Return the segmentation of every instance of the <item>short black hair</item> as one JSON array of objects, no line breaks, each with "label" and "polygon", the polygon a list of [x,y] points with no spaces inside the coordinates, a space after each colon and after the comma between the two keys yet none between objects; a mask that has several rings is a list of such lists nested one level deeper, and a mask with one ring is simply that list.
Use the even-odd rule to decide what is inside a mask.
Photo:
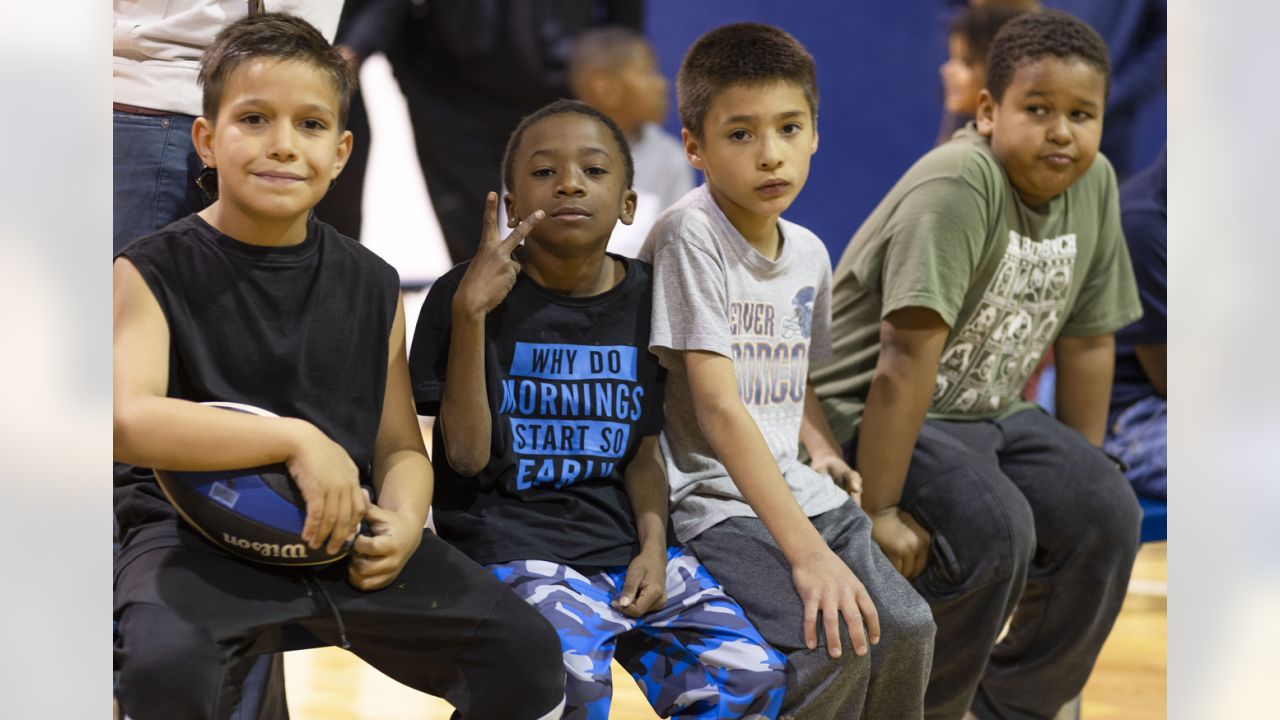
[{"label": "short black hair", "polygon": [[522,119],[510,136],[502,158],[502,179],[509,192],[513,190],[514,166],[515,156],[524,135],[529,128],[545,118],[563,114],[576,113],[598,121],[609,130],[621,153],[624,165],[625,189],[631,189],[634,178],[634,164],[629,145],[623,133],[615,121],[604,113],[585,103],[576,100],[560,99],[546,105]]},{"label": "short black hair", "polygon": [[576,92],[579,85],[587,74],[596,71],[615,73],[620,70],[638,46],[648,48],[648,42],[644,35],[629,27],[618,25],[606,25],[589,29],[580,35],[574,42],[567,67],[570,83]]},{"label": "short black hair", "polygon": [[737,85],[759,86],[777,82],[790,82],[803,91],[812,113],[816,118],[819,101],[815,64],[812,56],[796,38],[779,28],[763,24],[743,22],[723,26],[709,31],[696,40],[684,57],[677,76],[678,112],[682,126],[700,139],[703,135],[703,124],[715,96],[727,88]]},{"label": "short black hair", "polygon": [[1057,10],[1042,10],[1024,14],[1010,21],[1000,29],[992,43],[988,58],[986,88],[996,101],[1000,102],[1019,65],[1048,56],[1053,56],[1065,60],[1079,60],[1094,67],[1102,74],[1106,82],[1106,92],[1109,92],[1111,71],[1107,46],[1100,36],[1084,22],[1065,12]]},{"label": "short black hair", "polygon": [[345,129],[351,97],[357,82],[355,74],[350,65],[313,25],[300,18],[282,13],[264,13],[243,18],[229,25],[219,32],[201,59],[198,80],[203,89],[202,113],[211,122],[216,122],[225,83],[235,69],[250,59],[264,57],[305,62],[315,66],[330,78],[339,97],[339,130]]},{"label": "short black hair", "polygon": [[968,47],[970,56],[964,59],[968,64],[979,63],[986,67],[990,47],[999,30],[1008,22],[1026,12],[1026,10],[1011,6],[987,5],[966,7],[954,18],[949,27],[949,35],[962,37]]}]

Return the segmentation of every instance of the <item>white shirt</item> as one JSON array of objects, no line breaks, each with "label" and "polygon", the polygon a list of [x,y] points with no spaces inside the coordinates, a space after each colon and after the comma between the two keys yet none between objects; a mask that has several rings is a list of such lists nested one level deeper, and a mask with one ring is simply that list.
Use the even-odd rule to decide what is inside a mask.
[{"label": "white shirt", "polygon": [[[201,91],[197,83],[199,61],[204,51],[223,27],[247,15],[247,3],[243,0],[114,0],[113,37],[113,102],[195,116],[201,115]],[[310,22],[332,43],[344,0],[266,0],[267,11],[292,14]]]}]

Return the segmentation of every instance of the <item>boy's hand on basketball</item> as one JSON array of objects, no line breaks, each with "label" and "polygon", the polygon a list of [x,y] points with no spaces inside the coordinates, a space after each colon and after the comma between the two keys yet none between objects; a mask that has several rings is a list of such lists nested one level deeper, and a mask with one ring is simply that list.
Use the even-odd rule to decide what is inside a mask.
[{"label": "boy's hand on basketball", "polygon": [[872,523],[872,539],[877,543],[896,569],[906,578],[913,579],[922,573],[927,565],[931,536],[910,514],[895,505],[887,507],[871,515]]},{"label": "boy's hand on basketball", "polygon": [[864,586],[844,562],[826,546],[803,561],[793,565],[793,583],[803,603],[803,629],[806,646],[811,650],[817,649],[817,615],[821,612],[828,653],[833,658],[839,658],[843,652],[838,619],[843,616],[851,638],[855,654],[862,656],[868,652],[868,636],[871,644],[877,644],[881,636],[877,610]]},{"label": "boy's hand on basketball", "polygon": [[497,224],[497,194],[491,192],[487,195],[482,237],[478,249],[462,279],[453,301],[455,310],[470,315],[483,315],[498,305],[509,293],[515,283],[521,267],[519,262],[512,257],[514,250],[544,216],[543,210],[536,211],[522,222],[504,239],[500,239]]},{"label": "boy's hand on basketball", "polygon": [[660,545],[652,549],[643,548],[629,564],[620,597],[611,603],[614,607],[630,617],[640,617],[652,610],[662,607],[666,601],[665,589],[666,573],[666,548]]},{"label": "boy's hand on basketball", "polygon": [[423,528],[407,514],[393,512],[370,502],[366,518],[372,535],[357,535],[352,548],[352,558],[348,568],[349,581],[358,589],[368,591],[376,590],[386,586],[392,582],[421,542]]},{"label": "boy's hand on basketball", "polygon": [[821,458],[814,458],[809,465],[817,472],[828,475],[837,485],[850,494],[855,503],[861,506],[862,486],[861,476],[847,464],[843,458],[837,455],[828,455]]},{"label": "boy's hand on basketball", "polygon": [[368,503],[360,488],[358,471],[355,464],[343,447],[329,438],[315,426],[306,423],[302,427],[296,449],[286,460],[286,464],[306,503],[307,511],[302,534],[303,539],[313,550],[327,544],[327,553],[337,554],[345,542],[357,532]]}]

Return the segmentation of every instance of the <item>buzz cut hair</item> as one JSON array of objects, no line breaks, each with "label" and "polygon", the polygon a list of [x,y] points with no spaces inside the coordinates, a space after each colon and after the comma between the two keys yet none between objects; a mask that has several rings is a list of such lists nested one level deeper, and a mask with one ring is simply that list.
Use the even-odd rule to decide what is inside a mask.
[{"label": "buzz cut hair", "polygon": [[617,73],[631,57],[637,47],[648,47],[648,42],[644,35],[629,27],[617,25],[607,25],[590,29],[581,34],[574,42],[567,66],[570,84],[576,90],[588,75],[595,72]]},{"label": "buzz cut hair", "polygon": [[817,116],[819,101],[814,58],[794,36],[776,27],[758,23],[742,22],[723,26],[709,31],[696,40],[684,57],[677,76],[677,94],[678,112],[682,126],[700,140],[703,136],[704,122],[715,96],[733,86],[757,87],[779,82],[791,83],[803,92],[813,116]]},{"label": "buzz cut hair", "polygon": [[1057,10],[1041,10],[1024,14],[1008,22],[997,32],[988,55],[986,87],[996,102],[1000,102],[1019,66],[1050,56],[1066,61],[1077,60],[1093,67],[1104,76],[1106,92],[1110,93],[1111,69],[1107,46],[1098,33],[1084,22],[1065,12]]},{"label": "buzz cut hair", "polygon": [[244,63],[255,58],[270,58],[308,63],[323,72],[331,81],[339,97],[338,130],[346,129],[351,96],[358,81],[350,65],[336,49],[316,28],[303,19],[283,13],[264,13],[243,18],[232,23],[219,32],[200,60],[198,81],[202,88],[202,113],[211,123],[216,121],[226,82],[233,72]]},{"label": "buzz cut hair", "polygon": [[618,147],[623,164],[625,185],[623,189],[631,189],[634,181],[634,163],[629,144],[617,123],[606,114],[587,104],[576,100],[560,99],[546,105],[522,119],[510,136],[503,155],[501,168],[503,181],[508,192],[514,192],[514,172],[515,156],[528,129],[540,121],[549,117],[574,113],[590,118],[602,124],[610,133]]}]

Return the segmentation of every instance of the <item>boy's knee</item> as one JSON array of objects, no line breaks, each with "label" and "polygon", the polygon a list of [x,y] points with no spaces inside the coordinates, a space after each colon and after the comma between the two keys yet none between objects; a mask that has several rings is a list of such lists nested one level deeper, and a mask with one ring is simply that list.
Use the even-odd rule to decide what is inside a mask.
[{"label": "boy's knee", "polygon": [[520,670],[502,683],[501,692],[509,699],[502,701],[512,703],[506,707],[520,706],[540,710],[550,710],[564,698],[565,672],[560,639],[551,625],[536,611],[511,593],[494,612],[521,620],[512,625],[518,629],[508,635],[506,653],[512,658],[518,659]]},{"label": "boy's knee", "polygon": [[899,648],[932,648],[936,630],[936,626],[931,609],[923,599],[915,598],[915,601],[896,607],[891,612],[880,614],[880,626],[881,632],[880,647],[892,650]]},{"label": "boy's knee", "polygon": [[1108,550],[1122,555],[1126,553],[1130,559],[1136,553],[1139,543],[1142,510],[1137,498],[1127,480],[1119,469],[1107,463],[1105,483],[1100,483],[1100,492],[1094,493],[1090,508],[1091,540],[1102,551]]},{"label": "boy's knee", "polygon": [[118,694],[122,710],[134,720],[180,717],[196,720],[212,717],[217,701],[221,676],[221,655],[216,645],[203,629],[179,618],[167,609],[150,606],[132,606],[120,617],[123,652]]},{"label": "boy's knee", "polygon": [[925,524],[932,533],[935,546],[931,551],[923,582],[929,596],[935,599],[966,593],[975,588],[1004,584],[1015,586],[1023,581],[1037,549],[1037,531],[1034,514],[1026,498],[1010,482],[989,482],[976,467],[960,467],[947,476],[937,477],[930,484],[947,483],[954,487],[943,490],[923,489],[921,494],[936,493],[937,497],[920,508]]}]

